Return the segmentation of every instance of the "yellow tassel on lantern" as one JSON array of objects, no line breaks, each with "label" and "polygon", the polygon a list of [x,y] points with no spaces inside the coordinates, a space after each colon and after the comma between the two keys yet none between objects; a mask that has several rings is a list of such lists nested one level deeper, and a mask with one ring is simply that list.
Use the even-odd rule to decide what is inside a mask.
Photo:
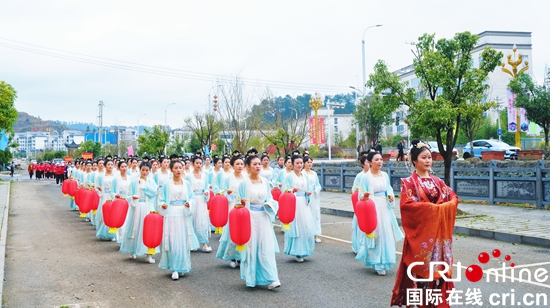
[{"label": "yellow tassel on lantern", "polygon": [[96,215],[97,211],[98,210],[92,210],[92,214],[95,215]]},{"label": "yellow tassel on lantern", "polygon": [[73,196],[71,196],[71,199],[74,200],[76,198]]},{"label": "yellow tassel on lantern", "polygon": [[282,229],[285,230],[290,230],[290,224],[286,223],[283,223]]},{"label": "yellow tassel on lantern", "polygon": [[68,195],[69,194],[64,194],[64,197],[67,197]]},{"label": "yellow tassel on lantern", "polygon": [[88,214],[84,213],[80,213],[80,216],[78,217],[82,218],[86,218],[86,215]]},{"label": "yellow tassel on lantern", "polygon": [[245,245],[237,245],[236,247],[236,251],[240,252],[245,250]]},{"label": "yellow tassel on lantern", "polygon": [[222,234],[223,230],[223,227],[216,227],[215,230],[215,234]]},{"label": "yellow tassel on lantern", "polygon": [[109,227],[109,229],[108,233],[112,234],[116,234],[118,229],[119,228]]},{"label": "yellow tassel on lantern", "polygon": [[369,238],[374,239],[375,237],[374,233],[365,233],[368,239]]},{"label": "yellow tassel on lantern", "polygon": [[151,255],[155,255],[155,252],[156,248],[148,248],[148,250],[147,254]]}]

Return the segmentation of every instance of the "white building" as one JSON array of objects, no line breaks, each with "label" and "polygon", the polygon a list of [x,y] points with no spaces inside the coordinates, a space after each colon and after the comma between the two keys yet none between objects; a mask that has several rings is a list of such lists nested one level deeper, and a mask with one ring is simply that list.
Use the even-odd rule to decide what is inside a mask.
[{"label": "white building", "polygon": [[[501,62],[506,64],[506,67],[511,70],[507,58],[510,54],[514,61],[513,49],[515,45],[517,49],[515,56],[516,60],[519,54],[522,54],[524,63],[518,67],[518,70],[525,66],[525,60],[531,68],[532,66],[532,55],[531,32],[491,31],[485,31],[477,35],[479,36],[478,45],[472,50],[472,66],[479,67],[481,59],[481,55],[485,47],[490,47],[503,53],[503,58]],[[502,108],[506,108],[507,92],[507,86],[510,80],[511,76],[503,72],[499,66],[488,76],[489,91],[486,94],[486,100],[498,102]],[[398,134],[404,137],[409,137],[409,128],[403,119],[407,117],[408,107],[403,106],[393,114],[393,118],[399,117],[399,126],[394,123],[386,127],[383,133],[387,135],[394,135]],[[409,81],[409,86],[421,92],[419,79],[415,74],[413,64],[393,72],[403,81]],[[497,120],[498,110],[491,110],[488,115],[493,121]],[[532,69],[528,69],[526,73],[532,74]]]},{"label": "white building", "polygon": [[79,131],[71,131],[67,130],[59,134],[56,131],[53,135],[49,132],[33,132],[15,133],[14,140],[19,146],[11,150],[14,152],[25,152],[29,156],[35,156],[37,153],[47,151],[58,151],[67,149],[65,145],[74,142],[78,144],[84,141],[84,134]]}]

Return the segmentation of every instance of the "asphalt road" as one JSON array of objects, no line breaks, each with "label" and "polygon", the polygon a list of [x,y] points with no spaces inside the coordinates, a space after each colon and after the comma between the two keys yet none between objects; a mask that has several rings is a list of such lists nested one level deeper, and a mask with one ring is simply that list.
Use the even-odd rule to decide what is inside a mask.
[{"label": "asphalt road", "polygon": [[[140,259],[132,260],[119,252],[117,243],[96,239],[94,226],[77,217],[78,213],[69,209],[68,198],[63,197],[58,186],[51,181],[24,180],[12,183],[3,298],[3,307],[57,307],[78,304],[82,307],[337,307],[388,307],[395,276],[395,270],[388,271],[388,276],[381,277],[355,260],[349,243],[351,218],[323,215],[323,242],[316,245],[315,253],[303,263],[296,263],[291,256],[282,254],[276,255],[281,286],[273,292],[264,287],[248,288],[240,278],[239,270],[230,268],[227,263],[215,258],[219,235],[213,235],[211,241],[213,253],[193,252],[192,257],[192,271],[176,282],[170,279],[170,273]],[[483,307],[511,307],[510,302],[494,304],[506,293],[514,293],[515,307],[526,293],[550,297],[550,250],[489,240],[456,236],[454,242],[455,262],[462,263],[462,281],[455,283],[456,288],[463,291],[463,304],[468,289],[479,289],[482,294]],[[522,267],[531,272],[546,270],[546,281],[540,283],[532,276],[531,283],[519,282],[469,282],[464,275],[465,267],[477,263],[484,268],[493,267],[500,268],[505,254],[510,255],[516,266],[515,277]],[[501,261],[493,260],[481,265],[476,258],[482,252],[491,253],[495,248],[502,251]],[[280,249],[283,249],[283,235],[279,227],[275,227]],[[154,258],[159,262],[160,254]],[[402,246],[398,242],[398,252]],[[493,301],[488,302],[491,294]]]}]

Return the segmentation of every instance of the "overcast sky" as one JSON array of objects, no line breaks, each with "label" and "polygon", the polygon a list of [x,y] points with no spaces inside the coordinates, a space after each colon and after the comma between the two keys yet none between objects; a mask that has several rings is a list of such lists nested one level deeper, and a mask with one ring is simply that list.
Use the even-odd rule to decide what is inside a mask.
[{"label": "overcast sky", "polygon": [[97,123],[99,100],[105,102],[103,125],[146,125],[163,124],[165,120],[173,127],[181,127],[184,119],[196,111],[203,112],[209,108],[209,95],[215,95],[216,79],[238,75],[245,80],[251,93],[261,93],[266,86],[276,95],[312,93],[330,94],[350,92],[349,86],[362,87],[361,41],[363,32],[369,25],[384,24],[366,31],[366,69],[369,74],[377,59],[384,59],[393,71],[412,63],[411,43],[424,33],[436,33],[438,38],[451,38],[456,32],[468,31],[477,34],[487,30],[532,32],[533,53],[529,62],[536,78],[542,81],[545,64],[550,63],[550,47],[548,18],[550,1],[532,0],[517,1],[503,0],[450,1],[442,0],[418,1],[322,0],[281,0],[277,1],[251,0],[211,0],[195,1],[173,0],[127,1],[105,0],[1,0],[0,5],[0,79],[12,85],[18,92],[16,109],[46,119]]}]

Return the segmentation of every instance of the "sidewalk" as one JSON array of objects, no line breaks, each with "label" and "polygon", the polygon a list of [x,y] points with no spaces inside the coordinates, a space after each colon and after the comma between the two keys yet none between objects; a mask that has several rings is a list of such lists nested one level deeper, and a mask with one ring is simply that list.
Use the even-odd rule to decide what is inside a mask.
[{"label": "sidewalk", "polygon": [[7,235],[9,203],[10,181],[0,181],[0,298],[2,298],[3,290],[5,258],[6,243]]},{"label": "sidewalk", "polygon": [[[460,234],[498,240],[505,242],[524,244],[550,248],[550,211],[493,205],[493,206],[477,204],[459,203],[459,209],[470,214],[466,216],[457,216],[454,231],[455,234]],[[347,193],[327,192],[321,191],[321,213],[326,214],[348,217],[353,217],[353,211],[351,201],[351,194]],[[399,198],[396,198],[396,202],[393,208],[399,223],[401,223],[401,214],[399,208]]]}]

